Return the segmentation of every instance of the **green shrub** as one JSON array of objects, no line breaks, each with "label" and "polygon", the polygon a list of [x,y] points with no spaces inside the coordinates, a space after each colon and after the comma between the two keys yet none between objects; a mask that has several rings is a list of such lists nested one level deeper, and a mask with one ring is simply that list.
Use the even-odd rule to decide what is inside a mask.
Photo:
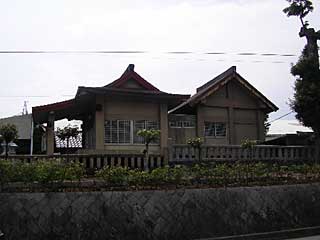
[{"label": "green shrub", "polygon": [[12,168],[12,163],[11,165],[9,161],[0,160],[0,183],[1,185],[5,183],[9,182],[13,174],[14,170]]},{"label": "green shrub", "polygon": [[103,179],[107,183],[111,185],[126,185],[128,182],[129,170],[128,168],[118,167],[113,167],[107,166],[97,172],[96,176]]},{"label": "green shrub", "polygon": [[149,174],[147,172],[136,169],[132,170],[129,170],[128,178],[127,180],[129,185],[134,186],[143,186],[147,185],[150,181],[149,178]]},{"label": "green shrub", "polygon": [[72,163],[74,162],[66,163],[62,163],[61,161],[57,160],[39,161],[31,163],[14,162],[10,161],[6,161],[0,160],[0,183],[15,182],[22,182],[26,183],[37,182],[44,184],[54,182],[61,182],[67,180],[73,180],[80,179],[84,174],[84,167],[79,163]]},{"label": "green shrub", "polygon": [[190,179],[189,178],[190,174],[189,173],[189,169],[185,166],[178,165],[170,169],[170,175],[169,179],[172,183],[177,184],[185,184],[189,183]]},{"label": "green shrub", "polygon": [[168,166],[165,167],[153,169],[149,175],[149,176],[148,180],[150,184],[154,185],[158,185],[166,183],[170,183],[171,182],[170,169]]}]

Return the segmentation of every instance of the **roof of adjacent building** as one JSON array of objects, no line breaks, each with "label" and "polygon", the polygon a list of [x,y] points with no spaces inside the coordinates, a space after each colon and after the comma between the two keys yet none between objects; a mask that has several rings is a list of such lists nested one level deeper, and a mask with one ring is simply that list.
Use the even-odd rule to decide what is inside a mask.
[{"label": "roof of adjacent building", "polygon": [[304,125],[297,120],[295,119],[278,119],[280,120],[273,121],[270,126],[269,129],[268,134],[278,135],[291,134],[295,134],[298,132],[312,132],[312,129],[308,127],[302,126]]},{"label": "roof of adjacent building", "polygon": [[18,139],[30,139],[31,134],[32,122],[32,116],[31,114],[28,114],[24,115],[20,115],[4,118],[0,119],[0,125],[9,124],[7,123],[13,124],[17,127],[18,133]]},{"label": "roof of adjacent building", "polygon": [[269,100],[260,92],[246,80],[242,77],[236,72],[236,67],[232,66],[224,72],[214,78],[208,82],[198,88],[197,89],[197,93],[192,96],[186,101],[177,106],[168,112],[173,113],[187,106],[193,106],[197,104],[210,95],[218,90],[222,87],[228,82],[232,80],[236,80],[244,87],[250,91],[253,95],[264,103],[268,107],[269,112],[278,110],[278,107]]},{"label": "roof of adjacent building", "polygon": [[[80,133],[76,136],[78,137],[73,137],[68,140],[67,139],[63,140],[62,140],[57,136],[55,136],[55,146],[58,148],[82,148],[82,133]],[[70,142],[69,143],[69,144],[66,143]]]}]

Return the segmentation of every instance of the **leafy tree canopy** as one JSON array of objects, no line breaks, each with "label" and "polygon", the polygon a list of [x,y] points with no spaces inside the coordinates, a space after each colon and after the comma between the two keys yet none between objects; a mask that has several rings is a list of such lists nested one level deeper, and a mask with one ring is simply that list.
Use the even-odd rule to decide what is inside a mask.
[{"label": "leafy tree canopy", "polygon": [[7,158],[9,148],[8,150],[9,143],[13,141],[18,138],[18,131],[15,125],[10,123],[8,124],[7,124],[0,126],[0,133],[1,137],[0,138],[1,142],[4,141],[5,141],[5,154]]},{"label": "leafy tree canopy", "polygon": [[18,131],[15,125],[13,124],[6,124],[1,126],[0,127],[0,135],[1,135],[0,139],[2,138],[7,144],[13,141],[17,138],[18,138]]},{"label": "leafy tree canopy", "polygon": [[310,0],[286,0],[291,4],[283,10],[288,16],[295,16],[299,17],[302,25],[299,34],[300,37],[306,38],[307,42],[298,61],[291,69],[291,73],[296,77],[294,98],[291,102],[291,107],[296,113],[296,118],[306,126],[311,127],[315,133],[316,141],[316,159],[320,161],[320,85],[320,79],[319,58],[317,41],[320,40],[320,32],[308,27],[308,22],[303,20],[314,8]]},{"label": "leafy tree canopy", "polygon": [[308,24],[307,22],[303,22],[303,18],[307,16],[308,14],[314,10],[314,8],[311,1],[309,0],[287,0],[290,4],[290,6],[282,10],[286,13],[288,17],[292,16],[296,16],[300,18],[301,21],[303,26],[307,26]]},{"label": "leafy tree canopy", "polygon": [[143,129],[141,131],[140,129],[137,133],[138,136],[143,137],[146,143],[147,144],[151,143],[153,141],[157,140],[159,138],[160,134],[160,130],[150,129],[152,130]]}]

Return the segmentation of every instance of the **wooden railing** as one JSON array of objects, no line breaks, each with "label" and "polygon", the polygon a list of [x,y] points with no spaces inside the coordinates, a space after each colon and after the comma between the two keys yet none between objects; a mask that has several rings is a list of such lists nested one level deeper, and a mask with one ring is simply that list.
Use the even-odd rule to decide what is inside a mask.
[{"label": "wooden railing", "polygon": [[[313,147],[301,146],[281,146],[259,145],[255,146],[252,150],[245,149],[238,145],[205,145],[201,147],[200,155],[198,150],[193,148],[188,145],[172,145],[168,150],[168,159],[160,155],[150,155],[147,164],[142,154],[66,154],[49,156],[45,155],[12,155],[8,156],[8,159],[14,161],[28,162],[29,163],[34,161],[60,159],[64,161],[71,161],[83,163],[87,169],[100,169],[106,166],[118,166],[141,169],[145,169],[145,165],[150,169],[164,166],[168,164],[197,162],[199,158],[204,162],[234,162],[244,160],[248,161],[289,162],[310,162],[314,161],[314,157],[315,151]],[[0,156],[0,159],[5,159],[5,156]]]},{"label": "wooden railing", "polygon": [[314,160],[314,148],[305,146],[282,146],[260,145],[255,146],[252,150],[242,148],[240,145],[220,145],[202,146],[199,155],[199,150],[193,148],[188,145],[173,145],[169,151],[170,162],[176,163],[183,162],[192,162],[196,161],[200,159],[205,162],[208,161],[225,161],[229,162],[242,160],[261,161],[276,161],[309,162]]},{"label": "wooden railing", "polygon": [[[100,169],[106,166],[119,166],[131,168],[145,169],[145,164],[148,164],[148,168],[151,169],[158,167],[161,167],[166,165],[164,157],[160,155],[150,155],[147,163],[145,162],[143,154],[64,154],[62,155],[54,155],[50,156],[46,155],[32,155],[34,156],[26,155],[12,155],[8,156],[8,160],[24,162],[29,163],[36,161],[41,161],[46,160],[48,161],[57,159],[68,162],[70,161],[82,163],[86,168],[93,169]],[[0,156],[0,159],[5,159],[5,156]]]}]

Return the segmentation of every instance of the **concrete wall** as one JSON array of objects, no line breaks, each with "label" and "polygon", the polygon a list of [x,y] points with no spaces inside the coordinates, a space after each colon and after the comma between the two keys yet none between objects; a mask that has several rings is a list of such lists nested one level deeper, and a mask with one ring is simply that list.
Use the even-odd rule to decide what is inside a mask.
[{"label": "concrete wall", "polygon": [[238,234],[273,231],[303,227],[318,226],[320,217],[320,184],[241,188],[213,189],[197,189],[161,191],[97,192],[38,193],[0,193],[0,230],[5,233],[5,239],[78,239],[140,239],[195,239]]},{"label": "concrete wall", "polygon": [[217,91],[213,93],[205,99],[198,105],[197,114],[197,130],[198,136],[204,136],[204,121],[213,122],[222,122],[227,124],[227,132],[226,137],[217,137],[219,138],[209,137],[205,138],[205,142],[208,144],[240,144],[242,140],[248,138],[254,140],[259,140],[263,141],[265,137],[264,134],[264,118],[265,114],[263,110],[263,104],[246,89],[237,82],[232,80]]}]

